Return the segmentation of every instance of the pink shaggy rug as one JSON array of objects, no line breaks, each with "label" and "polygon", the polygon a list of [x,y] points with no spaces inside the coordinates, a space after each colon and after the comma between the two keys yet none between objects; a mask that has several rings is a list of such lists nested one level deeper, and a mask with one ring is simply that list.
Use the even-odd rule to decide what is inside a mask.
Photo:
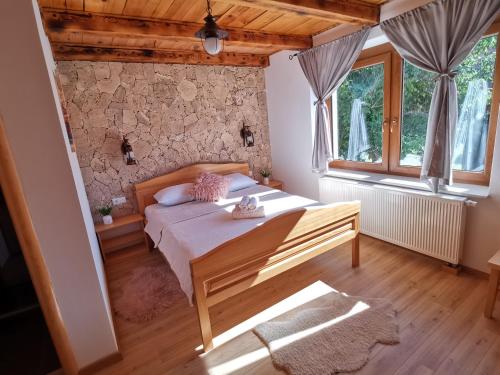
[{"label": "pink shaggy rug", "polygon": [[176,302],[183,298],[184,296],[176,277],[167,264],[160,264],[160,265],[140,267],[134,270],[131,277],[125,284],[123,288],[123,294],[114,302],[114,308],[116,312],[120,317],[132,322],[139,323],[149,321],[163,313]]}]

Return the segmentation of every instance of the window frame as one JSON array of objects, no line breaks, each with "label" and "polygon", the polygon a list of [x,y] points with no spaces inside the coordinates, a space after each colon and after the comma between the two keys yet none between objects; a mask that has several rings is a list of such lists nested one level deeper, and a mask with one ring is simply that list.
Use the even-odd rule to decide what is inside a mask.
[{"label": "window frame", "polygon": [[[384,104],[383,117],[384,121],[380,125],[382,129],[382,162],[378,163],[362,162],[346,160],[341,160],[337,159],[330,162],[329,166],[333,168],[339,168],[355,170],[384,172],[388,171],[389,145],[389,135],[387,129],[388,119],[390,115],[391,107],[390,101],[385,99],[388,93],[391,98],[391,83],[392,59],[391,52],[385,48],[380,50],[370,51],[372,54],[359,58],[353,66],[352,70],[356,70],[380,64],[384,64]],[[333,98],[329,97],[327,103],[331,117],[332,141],[334,147],[336,142],[337,129],[333,114]]]},{"label": "window frame", "polygon": [[[382,163],[370,163],[340,160],[334,160],[328,165],[333,168],[356,170],[383,173],[394,175],[413,177],[419,177],[422,168],[418,166],[400,166],[401,146],[401,127],[403,91],[403,60],[389,42],[384,44],[364,50],[360,55],[357,62],[353,66],[353,70],[379,63],[384,61],[384,97],[389,93],[388,100],[384,100],[384,124],[382,124],[383,142]],[[500,21],[496,21],[487,31],[483,37],[497,34],[496,60],[493,76],[493,83],[489,124],[485,157],[485,166],[483,171],[479,172],[453,170],[453,180],[462,183],[469,183],[479,185],[489,185],[490,181],[498,114],[500,102]],[[331,116],[332,140],[336,134],[334,129],[333,116]],[[332,98],[328,102],[329,110],[332,115]]]}]

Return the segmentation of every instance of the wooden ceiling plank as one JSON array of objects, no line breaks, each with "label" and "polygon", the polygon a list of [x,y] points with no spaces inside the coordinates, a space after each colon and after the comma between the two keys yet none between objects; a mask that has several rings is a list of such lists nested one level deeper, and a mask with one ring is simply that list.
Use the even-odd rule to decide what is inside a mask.
[{"label": "wooden ceiling plank", "polygon": [[[128,0],[106,0],[107,3],[104,10],[104,13],[117,14],[122,14]],[[85,0],[85,4],[87,0]]]},{"label": "wooden ceiling plank", "polygon": [[325,31],[338,26],[342,24],[328,22],[326,21],[320,21],[322,22],[318,22],[311,26],[309,35],[316,35],[321,33]]},{"label": "wooden ceiling plank", "polygon": [[257,18],[265,12],[264,10],[255,8],[243,7],[236,7],[232,9],[238,9],[238,11],[233,12],[232,10],[230,16],[226,17],[222,17],[218,20],[218,24],[222,27],[226,27],[243,28],[248,24]]},{"label": "wooden ceiling plank", "polygon": [[105,2],[103,2],[99,0],[85,0],[84,5],[84,9],[85,11],[96,12],[104,12],[104,6],[106,5]]},{"label": "wooden ceiling plank", "polygon": [[232,3],[232,4],[258,8],[302,16],[308,16],[338,23],[340,20],[344,23],[361,24],[374,24],[379,22],[380,16],[380,5],[354,0],[217,0]]},{"label": "wooden ceiling plank", "polygon": [[55,8],[66,9],[66,1],[64,0],[39,0],[40,6],[43,6]]},{"label": "wooden ceiling plank", "polygon": [[192,1],[192,3],[190,7],[186,10],[184,12],[179,18],[181,21],[192,22],[202,22],[206,15],[207,15],[206,6],[206,2],[202,1],[197,1],[199,2]]},{"label": "wooden ceiling plank", "polygon": [[178,20],[183,21],[183,18],[187,11],[193,6],[192,1],[180,0],[174,0],[174,1],[168,10],[165,14],[163,18],[171,20]]},{"label": "wooden ceiling plank", "polygon": [[124,8],[122,14],[124,15],[131,16],[152,17],[155,11],[162,1],[163,0],[127,0]]},{"label": "wooden ceiling plank", "polygon": [[170,7],[174,1],[175,0],[162,0],[154,11],[152,16],[155,18],[162,18],[167,12]]},{"label": "wooden ceiling plank", "polygon": [[84,0],[84,10],[90,12],[102,13],[113,14],[122,14],[124,8],[127,0],[109,0],[105,1],[101,0]]},{"label": "wooden ceiling plank", "polygon": [[219,16],[217,19],[217,24],[222,27],[226,26],[233,21],[243,13],[249,7],[234,6],[228,11],[223,15]]},{"label": "wooden ceiling plank", "polygon": [[182,64],[225,65],[261,67],[265,67],[269,65],[269,56],[252,54],[240,54],[223,52],[215,57],[201,52],[189,51],[164,51],[139,49],[109,48],[91,47],[75,46],[60,44],[54,44],[53,47],[54,56],[57,61],[68,60],[95,61],[111,61],[128,62]]},{"label": "wooden ceiling plank", "polygon": [[66,0],[66,9],[73,10],[80,10],[80,11],[84,10],[84,0]]},{"label": "wooden ceiling plank", "polygon": [[[84,31],[102,34],[125,34],[131,36],[148,36],[163,39],[171,37],[181,37],[196,41],[194,34],[200,28],[199,24],[179,22],[147,20],[85,13],[65,12],[44,10],[43,16],[47,31],[51,33],[63,33],[67,31]],[[312,47],[312,39],[308,36],[297,36],[283,35],[228,28],[230,35],[227,42],[240,43],[250,45],[271,45],[285,49],[303,49]]]},{"label": "wooden ceiling plank", "polygon": [[[223,16],[226,12],[230,11],[234,6],[233,4],[224,2],[225,1],[218,1],[212,3],[212,12],[214,16],[219,17]],[[206,8],[205,8],[201,18],[199,19],[203,19],[206,15]]]},{"label": "wooden ceiling plank", "polygon": [[289,32],[302,24],[307,20],[303,17],[299,17],[293,14],[285,14],[267,25],[262,29],[262,31],[271,33],[275,33],[279,30],[287,29]]},{"label": "wooden ceiling plank", "polygon": [[290,32],[292,34],[304,35],[303,34],[313,35],[320,31],[331,28],[335,27],[337,25],[329,21],[325,21],[309,18],[299,25],[291,29]]},{"label": "wooden ceiling plank", "polygon": [[184,20],[188,22],[200,23],[203,22],[203,21],[207,14],[205,9],[203,8],[192,8],[190,12],[186,16]]},{"label": "wooden ceiling plank", "polygon": [[246,25],[246,28],[256,30],[261,30],[269,24],[277,19],[283,15],[283,13],[270,11],[265,11],[264,13]]}]

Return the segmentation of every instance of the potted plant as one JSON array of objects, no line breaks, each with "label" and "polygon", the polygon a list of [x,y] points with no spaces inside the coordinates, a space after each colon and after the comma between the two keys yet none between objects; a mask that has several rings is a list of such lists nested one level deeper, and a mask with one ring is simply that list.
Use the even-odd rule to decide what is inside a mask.
[{"label": "potted plant", "polygon": [[111,224],[113,223],[113,219],[111,215],[112,207],[111,205],[107,205],[98,209],[98,212],[101,214],[102,218],[104,224]]},{"label": "potted plant", "polygon": [[269,178],[271,175],[271,170],[267,168],[262,168],[259,173],[263,178],[263,184],[268,185],[269,183]]}]

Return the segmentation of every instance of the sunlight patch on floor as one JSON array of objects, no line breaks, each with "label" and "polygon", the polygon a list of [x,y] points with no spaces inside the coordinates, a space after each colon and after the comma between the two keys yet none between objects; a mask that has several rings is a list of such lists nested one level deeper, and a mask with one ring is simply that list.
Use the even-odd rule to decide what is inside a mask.
[{"label": "sunlight patch on floor", "polygon": [[[209,374],[228,374],[233,373],[260,361],[265,358],[270,356],[268,349],[251,331],[256,325],[273,319],[287,312],[312,301],[329,293],[340,293],[321,281],[317,281],[250,318],[218,336],[213,339],[215,349],[200,355],[200,359],[204,362]],[[234,347],[242,343],[243,335],[252,335],[257,342],[247,348],[248,354],[238,350],[237,356],[233,357],[228,353],[235,352]],[[363,309],[363,306],[356,306],[346,315],[335,319],[338,321],[345,319]],[[199,345],[195,350],[201,350],[203,346]],[[248,344],[248,338],[244,340]],[[332,324],[336,322],[326,322]]]},{"label": "sunlight patch on floor", "polygon": [[[285,313],[330,293],[338,293],[348,297],[347,293],[341,293],[321,281],[317,281],[301,290],[221,334],[213,339],[215,349],[200,355],[199,359],[204,363],[209,374],[228,374],[240,371],[270,356],[269,350],[251,330],[259,324],[273,319]],[[274,350],[278,349],[316,333],[350,318],[370,308],[366,302],[358,301],[349,311],[342,315],[322,323],[280,339],[274,341],[270,344]],[[201,350],[203,346],[199,346],[195,350]]]},{"label": "sunlight patch on floor", "polygon": [[260,360],[269,356],[268,348],[263,347],[259,349],[246,354],[242,355],[218,365],[209,368],[208,373],[211,375],[222,375],[234,373],[234,372],[250,365]]},{"label": "sunlight patch on floor", "polygon": [[[271,320],[285,313],[330,293],[337,293],[345,296],[349,295],[337,291],[321,281],[317,281],[289,297],[279,302],[214,338],[214,349],[207,353],[202,354],[199,358],[203,363],[209,374],[231,374],[253,365],[261,369],[265,362],[258,363],[271,356],[269,350],[251,330],[257,325]],[[346,313],[314,326],[270,342],[272,350],[277,350],[312,335],[370,309],[370,305],[362,301],[358,301]],[[200,345],[197,350],[203,349]]]},{"label": "sunlight patch on floor", "polygon": [[345,314],[323,323],[307,329],[282,338],[275,340],[270,343],[272,349],[277,350],[297,341],[314,334],[324,329],[332,326],[355,315],[364,311],[371,307],[364,302],[358,301],[349,312]]},{"label": "sunlight patch on floor", "polygon": [[[257,325],[272,319],[297,307],[332,292],[339,292],[321,281],[317,281],[289,297],[279,302],[265,310],[255,315],[250,318],[218,336],[213,339],[214,346],[217,347],[226,343],[244,333],[252,329]],[[202,344],[195,349],[198,350],[202,350]]]}]

